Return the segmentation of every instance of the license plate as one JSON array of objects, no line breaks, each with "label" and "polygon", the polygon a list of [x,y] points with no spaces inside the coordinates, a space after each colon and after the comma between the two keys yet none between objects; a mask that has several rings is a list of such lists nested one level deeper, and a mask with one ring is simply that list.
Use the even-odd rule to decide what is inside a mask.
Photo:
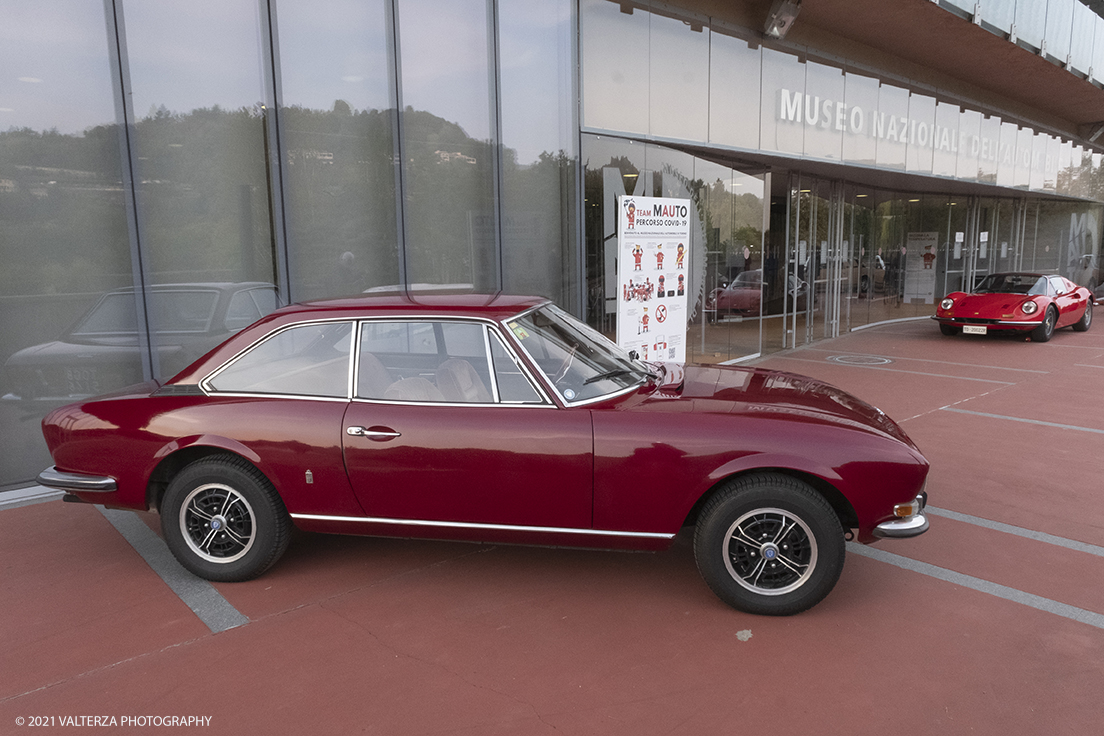
[{"label": "license plate", "polygon": [[987,334],[987,326],[981,325],[963,325],[963,334],[972,334],[983,335]]}]

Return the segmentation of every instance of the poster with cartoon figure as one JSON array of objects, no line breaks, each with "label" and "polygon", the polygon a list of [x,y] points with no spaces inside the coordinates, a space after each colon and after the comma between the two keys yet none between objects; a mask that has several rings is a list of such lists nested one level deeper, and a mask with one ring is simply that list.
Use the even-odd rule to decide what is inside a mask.
[{"label": "poster with cartoon figure", "polygon": [[622,196],[618,198],[619,219],[618,238],[618,279],[619,289],[617,329],[617,342],[623,349],[634,351],[644,360],[684,362],[686,357],[685,336],[688,311],[684,274],[689,268],[689,247],[692,206],[690,199]]},{"label": "poster with cartoon figure", "polygon": [[905,303],[918,303],[933,304],[935,294],[939,236],[938,232],[909,232],[907,236],[906,245],[904,249],[905,273],[903,298]]}]

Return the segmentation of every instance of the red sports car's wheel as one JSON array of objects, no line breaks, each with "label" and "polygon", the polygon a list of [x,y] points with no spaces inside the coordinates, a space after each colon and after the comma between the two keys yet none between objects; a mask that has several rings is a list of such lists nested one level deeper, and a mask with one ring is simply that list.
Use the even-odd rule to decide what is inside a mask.
[{"label": "red sports car's wheel", "polygon": [[1046,311],[1043,322],[1031,332],[1031,339],[1035,342],[1047,342],[1053,335],[1057,319],[1057,313],[1054,307],[1050,306]]},{"label": "red sports car's wheel", "polygon": [[824,498],[805,483],[784,475],[762,473],[736,479],[716,493],[703,510],[694,536],[695,556],[701,575],[716,595],[734,608],[750,613],[770,615],[792,615],[808,609],[824,598],[833,588],[841,573],[845,554],[843,530],[838,517]]},{"label": "red sports car's wheel", "polygon": [[244,581],[260,575],[275,563],[286,549],[290,538],[290,520],[282,501],[269,481],[252,465],[235,456],[222,455],[204,458],[185,467],[169,484],[160,507],[162,530],[167,545],[182,566],[201,578],[223,582]]},{"label": "red sports car's wheel", "polygon": [[1086,306],[1085,312],[1080,320],[1073,325],[1073,329],[1076,331],[1083,332],[1088,330],[1091,324],[1093,305],[1091,299]]}]

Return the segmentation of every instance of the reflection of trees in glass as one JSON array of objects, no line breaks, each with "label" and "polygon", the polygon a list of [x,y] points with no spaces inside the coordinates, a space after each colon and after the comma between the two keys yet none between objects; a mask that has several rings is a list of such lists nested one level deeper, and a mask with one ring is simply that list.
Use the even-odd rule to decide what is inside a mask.
[{"label": "reflection of trees in glass", "polygon": [[294,299],[302,299],[355,293],[374,286],[399,283],[392,111],[355,111],[339,99],[331,111],[293,107],[283,109],[286,157],[288,243]]},{"label": "reflection of trees in glass", "polygon": [[149,273],[155,281],[274,281],[274,255],[269,213],[268,178],[265,164],[264,123],[260,109],[223,110],[218,106],[173,114],[161,106],[136,124],[135,142],[139,213],[143,251]]},{"label": "reflection of trees in glass", "polygon": [[24,128],[0,132],[0,263],[0,293],[8,295],[102,291],[130,281],[130,261],[121,184],[117,127],[111,125],[94,127],[81,134],[65,135],[54,130],[40,132]]},{"label": "reflection of trees in glass", "polygon": [[403,114],[405,154],[404,169],[405,181],[407,265],[409,280],[416,283],[472,284],[479,291],[496,289],[498,280],[494,235],[494,210],[492,182],[493,160],[491,142],[471,139],[461,127],[428,112],[414,110],[408,107]]}]

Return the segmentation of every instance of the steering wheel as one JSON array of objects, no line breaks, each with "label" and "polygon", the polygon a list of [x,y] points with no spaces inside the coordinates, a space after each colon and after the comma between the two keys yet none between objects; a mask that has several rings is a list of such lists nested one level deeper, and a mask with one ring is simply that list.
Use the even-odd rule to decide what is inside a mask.
[{"label": "steering wheel", "polygon": [[558,368],[552,381],[553,385],[558,385],[566,375],[573,361],[575,355],[578,349],[578,345],[576,344],[571,348],[566,357]]}]

